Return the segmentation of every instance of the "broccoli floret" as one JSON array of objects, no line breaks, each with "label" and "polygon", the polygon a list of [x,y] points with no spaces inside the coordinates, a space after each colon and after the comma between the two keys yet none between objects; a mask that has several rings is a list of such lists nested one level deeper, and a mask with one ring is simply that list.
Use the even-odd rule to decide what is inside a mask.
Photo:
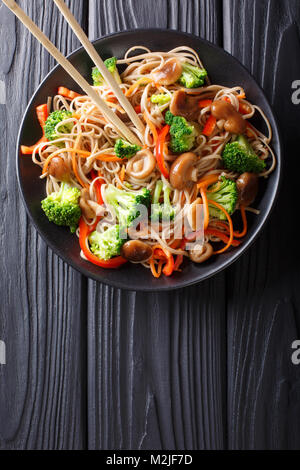
[{"label": "broccoli floret", "polygon": [[128,142],[121,139],[116,140],[115,148],[114,146],[115,153],[118,158],[130,158],[136,154],[137,152],[141,150],[141,147],[137,145],[131,144]]},{"label": "broccoli floret", "polygon": [[[235,210],[238,198],[238,193],[237,186],[235,182],[225,177],[222,177],[220,182],[218,182],[214,185],[209,188],[209,199],[218,203],[223,206],[230,216]],[[209,212],[212,217],[217,218],[221,220],[226,220],[225,214],[219,209],[213,205],[209,205]]]},{"label": "broccoli floret", "polygon": [[171,98],[169,94],[153,94],[151,97],[151,101],[153,104],[164,105],[170,102]]},{"label": "broccoli floret", "polygon": [[126,240],[121,238],[120,233],[120,229],[119,225],[114,225],[102,233],[95,231],[91,233],[89,237],[90,249],[93,254],[98,257],[102,260],[108,260],[115,256],[120,255],[121,248]]},{"label": "broccoli floret", "polygon": [[183,63],[182,66],[182,74],[180,78],[179,79],[179,83],[186,88],[195,88],[203,86],[205,82],[205,78],[207,77],[207,71],[196,66],[194,66],[188,63]]},{"label": "broccoli floret", "polygon": [[[163,183],[161,180],[157,181],[153,198],[152,213],[151,218],[154,222],[163,221],[167,221],[174,220],[176,211],[174,207],[170,204],[170,198],[171,188]],[[162,191],[164,192],[164,201],[162,205],[159,202]]]},{"label": "broccoli floret", "polygon": [[170,147],[173,153],[181,153],[188,152],[194,146],[195,140],[197,136],[197,132],[194,126],[188,123],[184,117],[179,116],[175,116],[168,110],[165,116],[165,121],[170,127],[170,134],[171,136]]},{"label": "broccoli floret", "polygon": [[[117,83],[121,84],[122,82],[117,67],[117,59],[116,57],[112,57],[104,61],[104,63],[106,67],[113,76]],[[101,73],[97,67],[92,68],[92,76],[94,84],[94,86],[100,86],[105,84],[105,81]]]},{"label": "broccoli floret", "polygon": [[248,140],[245,136],[241,135],[233,142],[226,145],[222,155],[224,166],[228,170],[236,172],[240,174],[247,172],[254,173],[260,173],[264,171],[266,167],[266,165],[264,161],[258,157],[252,148]]},{"label": "broccoli floret", "polygon": [[[61,137],[56,133],[63,133],[70,134],[75,123],[71,122],[65,124],[57,125],[65,120],[72,117],[72,112],[64,110],[59,110],[51,113],[47,119],[44,127],[45,133],[46,138],[50,141],[55,140]],[[64,143],[63,142],[56,145],[63,147]]]},{"label": "broccoli floret", "polygon": [[116,188],[116,187],[111,184],[106,188],[105,197],[108,204],[115,210],[119,223],[122,228],[129,227],[132,223],[140,214],[140,212],[137,206],[143,205],[148,209],[151,202],[151,194],[149,190],[145,188],[138,192],[134,193]]},{"label": "broccoli floret", "polygon": [[59,226],[69,226],[72,233],[76,231],[81,214],[81,210],[79,205],[80,189],[71,186],[67,183],[63,183],[61,186],[60,191],[51,193],[48,197],[41,202],[41,206],[49,220]]}]

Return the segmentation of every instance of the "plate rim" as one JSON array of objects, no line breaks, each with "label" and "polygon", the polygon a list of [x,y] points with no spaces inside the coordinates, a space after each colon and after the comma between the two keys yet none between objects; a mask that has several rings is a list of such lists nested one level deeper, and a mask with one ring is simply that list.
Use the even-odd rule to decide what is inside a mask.
[{"label": "plate rim", "polygon": [[[215,276],[232,265],[248,251],[261,234],[277,203],[282,182],[282,159],[283,151],[282,136],[277,116],[272,105],[266,95],[264,90],[249,70],[235,57],[223,48],[200,36],[194,34],[167,28],[136,28],[107,34],[91,41],[94,45],[103,40],[118,36],[124,36],[133,33],[140,33],[152,31],[163,33],[172,33],[199,41],[217,50],[221,51],[236,62],[252,79],[263,96],[268,105],[276,127],[276,132],[278,136],[278,152],[276,155],[277,162],[276,167],[278,174],[276,180],[276,185],[273,189],[273,198],[269,205],[268,211],[261,216],[261,220],[254,233],[245,243],[240,250],[233,253],[231,257],[223,262],[220,266],[197,279],[183,281],[177,284],[181,285],[159,285],[156,287],[144,287],[133,289],[125,285],[121,282],[112,280],[100,279],[85,268],[77,265],[69,258],[59,251],[55,244],[48,240],[39,227],[25,200],[22,179],[20,173],[20,143],[22,131],[26,120],[27,114],[40,90],[57,69],[62,68],[60,64],[56,64],[47,74],[38,86],[31,97],[25,110],[24,115],[20,124],[16,144],[16,169],[18,185],[22,201],[31,222],[46,245],[50,247],[52,251],[68,265],[82,275],[95,281],[109,286],[127,291],[136,292],[166,292],[181,289],[198,284]],[[69,60],[79,52],[84,49],[82,45],[66,56]]]}]

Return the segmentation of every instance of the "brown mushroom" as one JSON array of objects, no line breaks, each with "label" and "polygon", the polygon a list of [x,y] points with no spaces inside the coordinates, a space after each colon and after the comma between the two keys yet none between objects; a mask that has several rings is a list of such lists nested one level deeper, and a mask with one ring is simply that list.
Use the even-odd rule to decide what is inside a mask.
[{"label": "brown mushroom", "polygon": [[156,160],[154,156],[151,151],[147,149],[142,149],[144,150],[139,151],[136,155],[129,160],[126,167],[126,173],[136,179],[144,179],[148,177],[152,173],[155,168],[156,164]]},{"label": "brown mushroom", "polygon": [[204,262],[208,260],[213,254],[213,248],[211,244],[207,243],[203,246],[196,246],[189,252],[189,256],[192,261],[199,264]]},{"label": "brown mushroom", "polygon": [[48,171],[49,175],[55,177],[58,181],[65,182],[70,180],[70,170],[68,166],[62,157],[57,156],[52,159],[49,164]]},{"label": "brown mushroom", "polygon": [[251,173],[244,173],[238,178],[237,182],[237,187],[239,195],[239,201],[240,205],[247,207],[253,203],[257,195],[258,191],[259,179],[257,174]]},{"label": "brown mushroom", "polygon": [[189,209],[187,217],[189,224],[191,228],[194,232],[198,231],[200,228],[200,223],[201,209],[203,205],[202,200],[203,199],[197,198],[191,205]]},{"label": "brown mushroom", "polygon": [[241,114],[233,107],[231,103],[223,100],[218,100],[213,102],[211,110],[213,116],[218,120],[225,120],[224,129],[232,134],[241,134],[245,133],[246,129],[246,122],[243,118]]},{"label": "brown mushroom", "polygon": [[160,67],[156,70],[152,72],[152,77],[155,83],[167,86],[172,84],[176,82],[180,77],[182,73],[182,67],[180,62],[177,58],[173,58],[168,60]]},{"label": "brown mushroom", "polygon": [[93,219],[95,216],[96,215],[94,210],[89,204],[89,190],[86,188],[85,188],[81,190],[81,197],[80,195],[79,205],[82,211],[82,212],[86,219]]},{"label": "brown mushroom", "polygon": [[152,251],[152,247],[148,244],[139,240],[130,240],[124,244],[121,250],[121,255],[126,259],[132,262],[138,263],[139,262],[144,262],[148,260],[152,255],[153,249]]},{"label": "brown mushroom", "polygon": [[193,96],[189,95],[183,90],[178,90],[173,94],[172,99],[170,105],[170,110],[172,114],[177,116],[181,116],[185,118],[190,121],[197,120],[200,112],[199,103],[199,96]]},{"label": "brown mushroom", "polygon": [[197,155],[191,152],[183,154],[176,159],[173,163],[171,167],[170,174],[170,183],[174,189],[182,190],[192,182],[197,182],[197,170],[194,165],[199,161]]}]

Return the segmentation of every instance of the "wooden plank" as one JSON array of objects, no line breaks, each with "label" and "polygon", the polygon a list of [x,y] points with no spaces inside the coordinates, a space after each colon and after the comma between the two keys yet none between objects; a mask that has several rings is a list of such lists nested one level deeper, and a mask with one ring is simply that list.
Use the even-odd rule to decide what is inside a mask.
[{"label": "wooden plank", "polygon": [[[172,293],[156,294],[127,293],[88,280],[88,445],[90,449],[220,449],[226,447],[225,422],[226,409],[225,378],[225,290],[224,275],[219,275],[214,279],[195,287]],[[165,0],[89,0],[89,35],[93,39],[107,33],[137,27],[168,27],[199,34],[220,43],[220,2],[215,1]]]},{"label": "wooden plank", "polygon": [[[54,64],[50,57],[18,22],[15,31],[9,30],[12,45],[16,38],[16,48],[11,67],[6,65],[12,60],[12,48],[1,48],[0,63],[0,79],[5,85],[6,104],[0,105],[0,122],[4,124],[0,137],[1,156],[0,161],[0,195],[2,218],[0,233],[0,250],[1,254],[0,277],[1,281],[0,290],[1,303],[0,310],[0,339],[6,343],[6,365],[0,365],[0,449],[79,449],[85,446],[85,330],[84,313],[86,296],[85,289],[86,285],[81,276],[61,261],[46,247],[27,218],[17,187],[15,168],[15,146],[19,125],[28,100],[44,76]],[[51,2],[28,2],[23,0],[18,2],[61,49],[65,53],[73,50],[79,45]],[[81,24],[85,25],[86,15],[85,11],[86,1],[69,2]],[[0,16],[5,7],[1,6]]]},{"label": "wooden plank", "polygon": [[224,0],[224,29],[225,47],[244,63],[264,88],[277,113],[284,138],[284,176],[279,201],[267,227],[253,248],[229,270],[227,275],[228,295],[227,347],[228,351],[228,429],[229,447],[235,449],[298,449],[300,442],[300,411],[299,406],[300,368],[292,364],[291,358],[293,341],[299,339],[300,310],[299,279],[299,256],[297,251],[298,235],[295,230],[295,201],[297,197],[299,163],[294,151],[298,148],[298,125],[300,117],[300,108],[292,103],[292,81],[300,79],[299,55],[300,51],[299,33],[295,21],[300,22],[299,2],[295,0],[282,1]]}]

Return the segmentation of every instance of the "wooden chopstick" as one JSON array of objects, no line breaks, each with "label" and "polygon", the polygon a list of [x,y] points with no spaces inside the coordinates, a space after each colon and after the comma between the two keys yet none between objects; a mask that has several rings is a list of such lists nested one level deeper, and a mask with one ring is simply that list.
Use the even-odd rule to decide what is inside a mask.
[{"label": "wooden chopstick", "polygon": [[144,133],[145,127],[129,101],[125,96],[112,75],[108,70],[95,48],[63,0],[53,0],[79,40],[101,73],[105,80],[112,90],[134,125],[141,133]]},{"label": "wooden chopstick", "polygon": [[5,5],[11,10],[28,29],[33,35],[48,51],[56,60],[69,74],[73,79],[86,93],[98,107],[105,117],[117,130],[119,134],[120,134],[130,142],[137,145],[140,145],[140,141],[137,137],[106,104],[97,93],[81,75],[77,70],[64,56],[51,42],[38,27],[17,4],[14,0],[2,0]]}]

